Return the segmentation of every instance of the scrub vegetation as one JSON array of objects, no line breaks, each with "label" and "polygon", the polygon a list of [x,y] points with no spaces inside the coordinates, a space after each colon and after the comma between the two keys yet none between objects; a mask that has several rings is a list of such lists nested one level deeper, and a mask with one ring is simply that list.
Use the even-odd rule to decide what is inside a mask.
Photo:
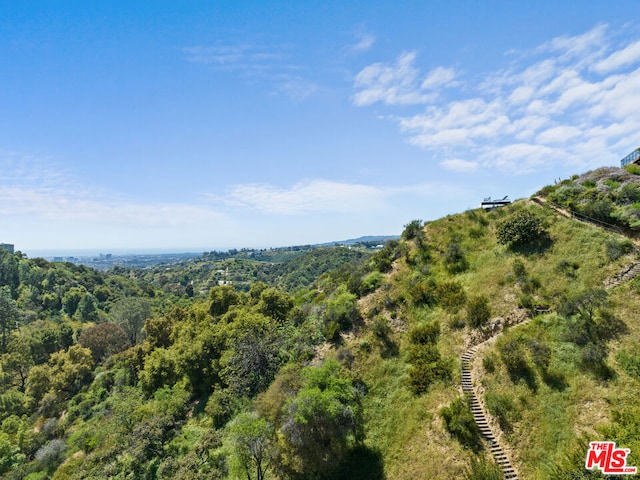
[{"label": "scrub vegetation", "polygon": [[[10,479],[367,479],[501,479],[460,389],[460,356],[470,346],[492,337],[478,352],[474,381],[522,479],[590,478],[583,465],[589,440],[609,440],[631,450],[627,465],[640,465],[640,326],[638,322],[640,277],[605,290],[605,282],[639,260],[630,237],[635,229],[633,173],[618,169],[588,174],[545,188],[539,194],[564,207],[587,212],[590,201],[602,203],[597,219],[615,220],[628,236],[557,214],[554,210],[523,199],[495,211],[472,210],[430,222],[410,221],[401,236],[376,249],[321,248],[281,260],[208,254],[165,271],[116,268],[106,272],[0,251],[0,477]],[[232,278],[242,262],[242,278]]]}]

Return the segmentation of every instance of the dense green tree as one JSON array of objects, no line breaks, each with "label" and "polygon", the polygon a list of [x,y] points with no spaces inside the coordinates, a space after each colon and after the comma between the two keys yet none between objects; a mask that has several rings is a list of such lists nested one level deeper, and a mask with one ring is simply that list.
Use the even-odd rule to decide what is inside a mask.
[{"label": "dense green tree", "polygon": [[96,299],[93,295],[89,294],[85,294],[80,301],[77,309],[76,313],[80,320],[84,322],[94,322],[98,320],[98,316],[97,303]]},{"label": "dense green tree", "polygon": [[79,345],[71,346],[67,351],[60,351],[52,354],[47,364],[37,365],[30,370],[27,380],[27,393],[38,401],[42,401],[48,393],[49,395],[48,401],[52,405],[68,399],[77,393],[90,379],[94,363],[90,350]]},{"label": "dense green tree", "polygon": [[293,301],[289,294],[280,291],[274,288],[268,288],[261,292],[260,296],[260,300],[258,304],[258,310],[265,315],[270,317],[280,322],[284,322],[289,312],[293,307]]},{"label": "dense green tree", "polygon": [[280,350],[282,346],[282,339],[276,323],[263,315],[246,313],[236,319],[236,325],[230,341],[231,347],[225,356],[226,364],[222,374],[232,392],[238,395],[254,396],[261,391],[265,390],[274,378],[280,364]]},{"label": "dense green tree", "polygon": [[226,285],[212,287],[209,297],[210,303],[210,311],[211,315],[216,316],[222,315],[226,313],[231,305],[234,305],[240,302],[240,297],[233,287]]},{"label": "dense green tree", "polygon": [[129,339],[125,331],[119,325],[112,323],[104,323],[91,326],[82,331],[78,338],[78,343],[82,346],[90,349],[95,362],[100,363],[112,355],[123,351],[130,346]]},{"label": "dense green tree", "polygon": [[86,293],[86,289],[83,287],[72,287],[65,293],[62,299],[62,304],[65,311],[70,317],[73,317],[81,301]]},{"label": "dense green tree", "polygon": [[237,469],[242,476],[246,476],[247,480],[263,480],[274,459],[276,453],[275,438],[275,431],[272,425],[252,412],[239,414],[229,425],[227,429],[228,440],[232,449]]},{"label": "dense green tree", "polygon": [[111,314],[111,318],[113,322],[121,326],[126,333],[129,339],[131,345],[136,345],[140,339],[141,333],[146,320],[151,317],[151,310],[149,304],[146,300],[141,298],[130,297],[121,300],[112,307]]},{"label": "dense green tree", "polygon": [[4,249],[0,248],[0,287],[8,287],[12,298],[16,298],[16,293],[20,284],[20,280],[17,256],[11,254]]},{"label": "dense green tree", "polygon": [[0,362],[1,370],[4,375],[0,384],[4,387],[15,388],[21,392],[25,392],[27,377],[30,369],[34,364],[28,339],[23,336],[20,336],[12,341],[7,348],[7,352],[0,357]]},{"label": "dense green tree", "polygon": [[296,395],[286,404],[284,414],[284,423],[281,428],[286,443],[285,462],[291,471],[292,476],[309,479],[324,478],[333,470],[337,468],[357,438],[360,419],[360,409],[359,396],[351,381],[342,374],[340,365],[334,361],[327,361],[320,367],[307,367],[301,372],[302,384]]},{"label": "dense green tree", "polygon": [[9,287],[0,287],[0,315],[1,351],[5,352],[10,332],[16,328],[20,317],[20,313],[16,303],[11,296],[11,293]]}]

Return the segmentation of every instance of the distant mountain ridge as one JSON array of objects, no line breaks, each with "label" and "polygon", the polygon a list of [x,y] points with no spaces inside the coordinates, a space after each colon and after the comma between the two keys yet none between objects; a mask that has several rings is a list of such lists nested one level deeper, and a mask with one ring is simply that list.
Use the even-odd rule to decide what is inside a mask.
[{"label": "distant mountain ridge", "polygon": [[390,240],[397,240],[401,237],[397,235],[369,235],[367,236],[362,236],[357,238],[340,241],[335,241],[318,244],[316,246],[340,245],[351,245],[361,243],[372,243],[374,242],[383,243]]}]

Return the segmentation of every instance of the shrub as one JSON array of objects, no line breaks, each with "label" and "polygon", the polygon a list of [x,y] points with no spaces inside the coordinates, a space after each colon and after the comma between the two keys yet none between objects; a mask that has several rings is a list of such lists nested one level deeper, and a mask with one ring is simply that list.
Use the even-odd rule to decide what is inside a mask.
[{"label": "shrub", "polygon": [[64,441],[60,439],[54,439],[46,445],[40,448],[35,455],[36,460],[40,463],[43,468],[53,470],[62,460],[66,449],[66,445]]},{"label": "shrub", "polygon": [[611,221],[611,214],[613,211],[613,204],[610,200],[606,199],[601,199],[597,200],[588,202],[583,206],[582,211],[584,214],[595,219],[606,222]]},{"label": "shrub", "polygon": [[443,407],[439,412],[444,421],[445,426],[448,432],[464,446],[475,452],[479,452],[482,448],[482,446],[479,429],[475,421],[468,403],[461,397],[456,399],[447,407]]},{"label": "shrub", "polygon": [[496,366],[496,360],[494,355],[491,354],[485,355],[482,360],[482,364],[485,371],[489,373],[491,373],[495,372]]},{"label": "shrub", "polygon": [[450,318],[448,322],[449,327],[453,330],[460,330],[465,328],[466,324],[465,319],[461,316],[455,315]]},{"label": "shrub", "polygon": [[605,252],[607,257],[609,261],[614,261],[626,254],[627,254],[633,251],[633,243],[628,239],[621,239],[611,238],[606,241],[605,247]]},{"label": "shrub", "polygon": [[521,210],[499,222],[496,231],[498,242],[502,244],[513,246],[525,246],[541,242],[548,239],[548,234],[542,226],[542,222],[536,215],[529,211],[525,210]]},{"label": "shrub", "polygon": [[436,295],[440,304],[444,308],[449,311],[455,313],[466,304],[466,295],[463,286],[457,282],[444,282],[437,285],[436,290]]},{"label": "shrub", "polygon": [[634,183],[627,183],[621,187],[617,195],[618,202],[625,204],[631,204],[640,201],[640,186]]},{"label": "shrub", "polygon": [[541,343],[536,340],[531,340],[529,343],[529,349],[533,362],[541,371],[546,372],[549,366],[551,358],[551,350],[549,346]]},{"label": "shrub", "polygon": [[433,344],[437,343],[437,340],[440,333],[440,327],[438,322],[430,322],[421,324],[413,328],[410,332],[410,340],[412,344],[417,345],[426,345]]},{"label": "shrub", "polygon": [[618,363],[627,374],[639,380],[640,380],[640,354],[627,352],[629,351],[622,350],[617,354],[616,359]]},{"label": "shrub", "polygon": [[407,285],[406,289],[410,295],[413,303],[418,306],[422,305],[429,306],[433,306],[438,303],[438,299],[436,291],[437,289],[436,283],[431,279],[423,279],[411,278],[409,285]]},{"label": "shrub", "polygon": [[465,480],[503,480],[504,477],[500,466],[493,462],[488,460],[483,457],[478,459],[479,458],[472,457],[470,465],[465,474]]},{"label": "shrub", "polygon": [[512,396],[504,394],[489,392],[485,396],[485,403],[489,412],[498,420],[501,429],[509,433],[512,429],[512,421],[516,408]]},{"label": "shrub", "polygon": [[405,225],[404,231],[402,233],[402,238],[407,241],[414,239],[421,240],[424,235],[423,224],[422,220],[416,219],[410,222],[409,224]]},{"label": "shrub", "polygon": [[467,324],[473,328],[480,328],[486,325],[490,319],[491,315],[491,309],[489,303],[489,299],[483,295],[473,297],[468,301],[466,306],[467,318]]},{"label": "shrub", "polygon": [[457,241],[452,241],[449,245],[443,259],[447,271],[452,274],[462,273],[468,269],[469,265],[464,253],[460,245]]},{"label": "shrub", "polygon": [[559,273],[566,275],[567,277],[574,278],[576,277],[575,271],[579,269],[579,264],[576,262],[572,262],[563,258],[556,266],[555,270]]},{"label": "shrub", "polygon": [[635,175],[640,175],[640,166],[639,166],[635,164],[629,164],[625,166],[624,169],[628,172]]},{"label": "shrub", "polygon": [[383,274],[377,271],[373,271],[375,272],[370,273],[363,278],[362,279],[360,287],[360,294],[365,295],[374,291],[379,288],[382,284],[385,278]]},{"label": "shrub", "polygon": [[409,362],[412,366],[409,370],[409,379],[411,390],[416,394],[421,394],[426,392],[433,383],[439,380],[446,380],[451,378],[451,363],[441,357],[436,345],[412,345],[409,350]]},{"label": "shrub", "polygon": [[529,388],[535,391],[537,387],[534,373],[529,364],[526,354],[517,340],[511,339],[498,343],[498,349],[502,360],[506,367],[512,382],[517,384],[521,379],[526,383]]}]

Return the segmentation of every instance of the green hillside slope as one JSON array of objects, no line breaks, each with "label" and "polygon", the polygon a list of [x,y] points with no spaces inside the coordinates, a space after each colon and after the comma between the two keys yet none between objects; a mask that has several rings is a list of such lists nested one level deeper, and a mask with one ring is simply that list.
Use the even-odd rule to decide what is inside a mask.
[{"label": "green hillside slope", "polygon": [[[633,190],[634,177],[618,170],[581,177],[541,190],[541,201],[521,200],[494,211],[475,210],[425,223],[409,222],[400,238],[371,254],[336,248],[305,254],[270,268],[269,276],[248,276],[259,263],[246,264],[240,285],[221,285],[203,260],[163,271],[101,273],[67,264],[56,264],[0,251],[0,317],[3,339],[0,351],[0,477],[11,479],[224,479],[495,479],[504,478],[472,413],[486,412],[489,427],[520,479],[602,478],[599,472],[584,469],[589,441],[611,441],[630,450],[626,465],[640,465],[640,327],[638,323],[640,277],[634,277],[638,254],[630,238],[565,214],[575,205],[584,211],[584,192],[594,188],[604,203]],[[480,404],[472,409],[462,389],[461,356],[475,346],[470,364],[471,386]],[[583,195],[575,202],[567,193],[559,203],[558,190]],[[612,211],[632,211],[620,199]],[[198,287],[190,291],[183,287],[193,281]],[[570,185],[586,181],[584,188]]]}]

